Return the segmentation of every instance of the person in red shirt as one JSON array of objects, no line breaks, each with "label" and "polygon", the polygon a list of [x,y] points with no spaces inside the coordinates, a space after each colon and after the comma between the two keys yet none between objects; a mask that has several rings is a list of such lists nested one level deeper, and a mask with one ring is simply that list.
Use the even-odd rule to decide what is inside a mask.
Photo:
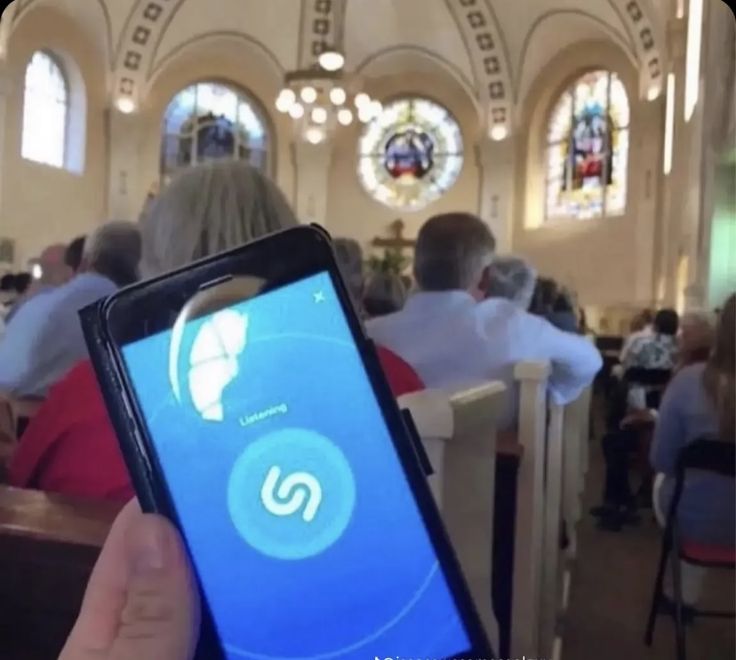
[{"label": "person in red shirt", "polygon": [[[243,243],[280,228],[292,226],[296,221],[278,189],[261,174],[244,163],[228,162],[195,167],[184,173],[165,190],[152,206],[143,223],[144,261],[149,273],[166,272],[200,257]],[[24,432],[9,467],[10,485],[83,497],[120,501],[128,501],[135,494],[91,363],[83,360],[50,390],[48,397]],[[392,352],[378,347],[378,355],[395,396],[425,389],[414,370]]]}]

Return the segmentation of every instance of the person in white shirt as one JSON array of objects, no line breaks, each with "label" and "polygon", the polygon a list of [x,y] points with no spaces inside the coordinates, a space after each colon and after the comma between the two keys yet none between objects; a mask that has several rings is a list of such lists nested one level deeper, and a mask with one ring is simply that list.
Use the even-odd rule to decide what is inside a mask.
[{"label": "person in white shirt", "polygon": [[625,340],[621,351],[619,360],[622,363],[627,360],[628,354],[633,344],[643,337],[651,337],[654,333],[653,321],[655,316],[651,310],[645,309],[632,320],[630,329],[631,333]]},{"label": "person in white shirt", "polygon": [[453,213],[432,217],[420,230],[416,248],[414,273],[418,288],[400,312],[367,323],[368,334],[377,343],[399,355],[415,369],[428,388],[456,389],[491,380],[502,380],[510,391],[502,428],[513,428],[517,417],[517,398],[513,375],[515,364],[521,361],[549,361],[551,365],[549,389],[553,401],[563,404],[573,401],[592,380],[602,365],[601,356],[593,344],[586,339],[557,329],[544,319],[531,315],[509,300],[484,297],[489,289],[495,242],[492,232],[481,219],[471,214]]},{"label": "person in white shirt", "polygon": [[537,271],[523,259],[513,256],[498,256],[493,262],[486,294],[488,298],[504,298],[513,302],[525,311],[529,310],[535,291],[537,280]]}]

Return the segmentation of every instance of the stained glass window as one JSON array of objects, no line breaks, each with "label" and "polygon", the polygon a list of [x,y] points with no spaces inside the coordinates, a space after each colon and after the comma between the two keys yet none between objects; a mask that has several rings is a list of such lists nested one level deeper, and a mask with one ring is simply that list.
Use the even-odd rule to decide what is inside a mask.
[{"label": "stained glass window", "polygon": [[376,200],[392,208],[405,211],[417,211],[441,197],[457,180],[463,165],[463,142],[459,125],[449,111],[432,101],[421,98],[406,98],[385,105],[382,113],[366,125],[359,143],[358,175],[363,186]]},{"label": "stained glass window", "polygon": [[624,86],[616,74],[608,71],[593,71],[585,74],[563,93],[553,110],[548,127],[547,140],[546,219],[572,218],[583,219],[621,214],[625,211],[627,164],[629,141],[629,104]]},{"label": "stained glass window", "polygon": [[67,83],[62,69],[53,57],[46,53],[40,51],[33,54],[25,72],[22,141],[22,158],[59,168],[64,167],[67,136],[69,96]]},{"label": "stained glass window", "polygon": [[161,160],[162,178],[166,181],[178,170],[211,160],[230,159],[244,160],[261,170],[267,170],[269,153],[269,137],[265,119],[257,103],[242,92],[224,84],[207,82],[201,82],[193,85],[179,92],[170,103],[165,114]]}]

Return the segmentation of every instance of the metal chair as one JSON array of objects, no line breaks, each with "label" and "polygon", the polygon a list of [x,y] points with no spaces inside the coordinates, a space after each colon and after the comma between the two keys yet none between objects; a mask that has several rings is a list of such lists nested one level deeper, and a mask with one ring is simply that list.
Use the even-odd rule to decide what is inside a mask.
[{"label": "metal chair", "polygon": [[[680,567],[680,561],[709,568],[736,569],[736,548],[730,546],[706,545],[682,537],[679,531],[677,515],[684,488],[686,473],[691,470],[703,471],[731,478],[736,477],[736,443],[709,439],[699,439],[682,450],[677,462],[675,490],[669,507],[652,601],[645,636],[645,644],[651,646],[659,608],[664,596],[663,583],[668,558],[671,562],[675,608],[675,621],[677,660],[686,660],[686,635],[683,613]],[[736,618],[736,612],[692,609],[695,617]]]}]

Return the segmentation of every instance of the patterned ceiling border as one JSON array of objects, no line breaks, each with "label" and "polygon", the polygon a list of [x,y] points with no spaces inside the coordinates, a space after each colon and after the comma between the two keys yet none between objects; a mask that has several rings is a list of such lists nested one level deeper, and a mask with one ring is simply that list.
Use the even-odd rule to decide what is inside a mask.
[{"label": "patterned ceiling border", "polygon": [[446,4],[457,24],[466,47],[473,68],[476,85],[476,94],[479,99],[488,109],[488,129],[501,128],[508,132],[511,128],[512,106],[512,74],[510,70],[508,53],[501,31],[493,11],[486,0],[445,0]]},{"label": "patterned ceiling border", "polygon": [[635,44],[640,71],[640,94],[645,97],[650,89],[657,89],[659,94],[663,89],[664,67],[656,31],[651,20],[649,8],[646,0],[609,0],[610,4],[616,10]]},{"label": "patterned ceiling border", "polygon": [[317,67],[319,55],[330,47],[336,47],[344,50],[343,38],[345,26],[345,13],[347,0],[302,0],[299,43],[298,68],[306,70]]},{"label": "patterned ceiling border", "polygon": [[125,28],[119,44],[114,71],[114,79],[113,94],[117,99],[128,98],[137,106],[142,99],[148,73],[152,68],[154,54],[169,23],[185,0],[138,0],[126,22]]}]

